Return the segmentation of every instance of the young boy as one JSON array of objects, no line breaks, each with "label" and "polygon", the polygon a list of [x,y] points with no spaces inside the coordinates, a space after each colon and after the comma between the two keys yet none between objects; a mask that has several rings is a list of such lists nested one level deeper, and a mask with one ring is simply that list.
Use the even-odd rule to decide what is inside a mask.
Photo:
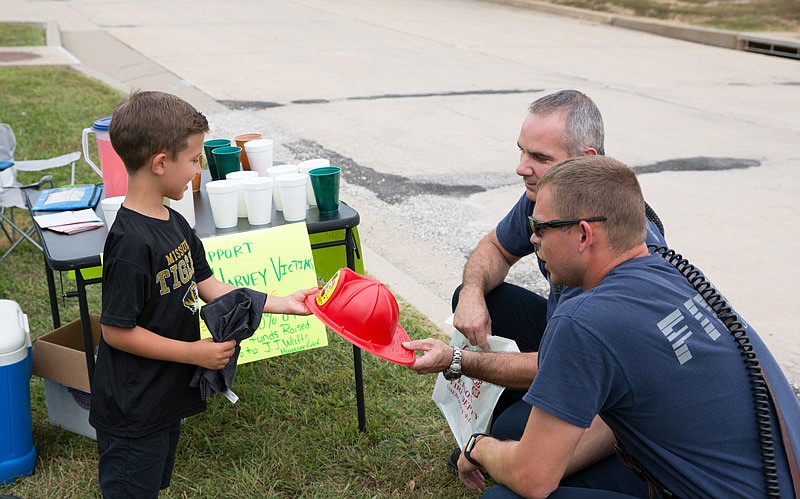
[{"label": "young boy", "polygon": [[[181,215],[162,204],[163,198],[182,199],[188,183],[199,170],[204,138],[209,126],[205,117],[189,104],[176,96],[159,92],[135,92],[114,111],[110,128],[111,143],[125,164],[129,179],[127,195],[105,242],[101,320],[102,330],[94,379],[89,422],[96,428],[99,453],[99,482],[104,497],[155,498],[170,482],[182,419],[206,410],[198,388],[189,387],[197,365],[215,371],[224,367],[235,350],[235,340],[217,343],[210,339],[199,339],[198,298],[208,302],[236,288],[214,278],[207,262],[202,243]],[[282,297],[268,296],[263,312],[309,315],[303,298],[317,291],[313,288]]]}]

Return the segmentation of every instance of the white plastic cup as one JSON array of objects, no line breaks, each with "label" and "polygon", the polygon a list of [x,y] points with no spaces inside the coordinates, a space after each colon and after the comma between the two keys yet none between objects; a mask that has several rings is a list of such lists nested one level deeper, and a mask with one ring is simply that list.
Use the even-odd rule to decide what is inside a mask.
[{"label": "white plastic cup", "polygon": [[[312,169],[322,167],[330,166],[330,161],[327,159],[321,158],[317,158],[304,161],[298,164],[298,173],[308,173]],[[308,204],[311,206],[316,206],[316,201],[312,185],[311,185],[310,181],[307,186],[307,192]]]},{"label": "white plastic cup", "polygon": [[115,196],[101,200],[101,205],[105,218],[107,230],[110,230],[115,220],[117,211],[127,196]]},{"label": "white plastic cup", "polygon": [[[236,181],[234,182],[241,183],[243,179],[259,177],[259,172],[248,170],[240,170],[242,171],[231,172],[226,175],[226,179]],[[243,194],[240,190],[238,205],[238,218],[247,218],[247,210]]]},{"label": "white plastic cup", "polygon": [[[297,173],[297,165],[287,164],[282,165],[276,165],[271,167],[266,170],[267,176],[275,179],[281,175],[291,173]],[[277,211],[283,211],[283,207],[278,188],[277,181],[273,185],[273,201]]]},{"label": "white plastic cup", "polygon": [[250,166],[250,170],[258,172],[260,176],[266,176],[266,170],[273,166],[273,158],[274,142],[269,139],[256,139],[244,143],[244,147]]},{"label": "white plastic cup", "polygon": [[180,200],[174,200],[169,198],[165,198],[166,203],[173,209],[180,213],[187,221],[193,229],[195,226],[194,197],[193,193],[191,180],[190,181],[184,194]]},{"label": "white plastic cup", "polygon": [[247,217],[250,225],[262,225],[269,224],[271,221],[273,194],[273,186],[274,180],[270,177],[262,177],[242,179],[241,183],[242,191],[247,207]]},{"label": "white plastic cup", "polygon": [[237,226],[238,222],[238,199],[241,186],[236,180],[226,180],[209,181],[205,186],[207,192],[214,222],[217,228],[229,228]]},{"label": "white plastic cup", "polygon": [[308,175],[304,173],[288,173],[276,177],[275,182],[278,186],[281,200],[283,204],[283,216],[286,221],[298,221],[306,219],[307,199],[307,191]]}]

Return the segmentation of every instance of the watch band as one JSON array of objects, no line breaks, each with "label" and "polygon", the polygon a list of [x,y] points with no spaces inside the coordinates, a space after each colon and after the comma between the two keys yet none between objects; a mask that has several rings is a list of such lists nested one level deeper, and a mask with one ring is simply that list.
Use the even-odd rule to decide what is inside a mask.
[{"label": "watch band", "polygon": [[471,453],[479,437],[484,437],[489,435],[483,433],[473,433],[470,437],[463,451],[464,455],[468,462],[480,468],[484,467],[476,460],[471,457]]},{"label": "watch band", "polygon": [[462,357],[462,353],[461,348],[453,347],[453,355],[451,363],[449,367],[443,371],[443,375],[445,379],[450,380],[454,380],[460,378],[462,374],[462,368],[461,363]]}]

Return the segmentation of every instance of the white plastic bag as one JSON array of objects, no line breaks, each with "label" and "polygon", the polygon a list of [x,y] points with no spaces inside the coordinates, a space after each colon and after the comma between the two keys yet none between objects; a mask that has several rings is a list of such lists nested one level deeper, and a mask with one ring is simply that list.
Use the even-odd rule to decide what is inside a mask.
[{"label": "white plastic bag", "polygon": [[[498,399],[505,388],[498,385],[464,376],[448,382],[440,372],[438,376],[432,396],[434,401],[445,417],[457,441],[459,448],[463,448],[471,435],[477,432],[487,432],[491,421],[491,416]],[[494,352],[520,352],[514,340],[495,336],[488,336],[489,349]],[[476,350],[458,330],[454,330],[450,345],[465,350]]]}]

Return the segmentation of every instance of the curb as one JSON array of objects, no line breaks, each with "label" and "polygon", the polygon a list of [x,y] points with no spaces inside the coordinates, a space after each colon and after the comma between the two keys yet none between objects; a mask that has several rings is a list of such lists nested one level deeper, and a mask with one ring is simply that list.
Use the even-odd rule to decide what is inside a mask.
[{"label": "curb", "polygon": [[94,79],[98,80],[123,93],[128,93],[134,88],[148,89],[157,88],[173,93],[191,102],[205,113],[225,112],[229,109],[196,87],[192,83],[181,79],[169,70],[138,53],[103,30],[62,32],[57,20],[39,24],[44,26],[46,44],[41,46],[20,46],[0,47],[0,67],[49,66],[67,66]]},{"label": "curb", "polygon": [[50,47],[56,46],[61,47],[60,29],[58,23],[55,21],[48,21],[45,26],[46,38],[46,45]]},{"label": "curb", "polygon": [[0,47],[0,55],[5,54],[8,58],[4,60],[0,61],[0,67],[29,66],[73,66],[81,62],[72,54],[61,46],[60,31],[57,22],[51,21],[44,24],[46,41],[45,45],[37,46],[7,46]]},{"label": "curb", "polygon": [[530,9],[542,12],[570,17],[602,24],[650,33],[671,38],[730,49],[748,51],[791,58],[800,59],[800,40],[755,35],[733,31],[686,25],[664,21],[598,12],[574,7],[554,4],[539,0],[482,0],[489,2]]},{"label": "curb", "polygon": [[127,94],[132,89],[159,89],[175,94],[189,101],[204,113],[224,112],[229,109],[190,82],[183,80],[166,68],[144,56],[103,30],[92,31],[64,31],[60,36],[64,48],[80,60],[81,64],[71,66],[76,70],[101,81]]}]

